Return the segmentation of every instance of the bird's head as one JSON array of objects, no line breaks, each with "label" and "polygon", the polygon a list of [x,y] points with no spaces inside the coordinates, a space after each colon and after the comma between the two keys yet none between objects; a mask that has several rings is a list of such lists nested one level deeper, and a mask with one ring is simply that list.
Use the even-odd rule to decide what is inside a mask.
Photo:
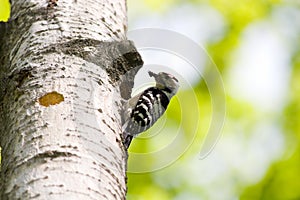
[{"label": "bird's head", "polygon": [[156,82],[156,87],[160,89],[173,95],[175,95],[179,88],[179,82],[177,78],[170,74],[164,72],[160,72],[156,74],[150,71],[148,73],[150,77],[154,77],[154,78]]}]

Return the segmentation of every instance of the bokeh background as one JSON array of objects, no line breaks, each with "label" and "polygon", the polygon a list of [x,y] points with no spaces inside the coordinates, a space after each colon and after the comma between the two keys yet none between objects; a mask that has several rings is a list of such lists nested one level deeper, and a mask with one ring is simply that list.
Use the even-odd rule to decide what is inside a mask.
[{"label": "bokeh background", "polygon": [[[201,72],[199,78],[188,74],[181,76],[189,83],[189,87],[182,87],[178,94],[172,101],[165,116],[151,129],[134,140],[129,150],[129,154],[145,154],[163,148],[177,131],[179,126],[183,144],[187,140],[193,142],[172,163],[146,173],[136,172],[128,173],[128,200],[135,200],[202,200],[293,200],[300,199],[300,50],[300,1],[296,0],[167,0],[128,0],[129,33],[137,29],[149,28],[166,29],[182,34],[194,41],[206,51],[207,56],[202,59],[207,60],[211,59],[219,71],[224,84],[226,99],[226,117],[220,138],[216,142],[214,149],[205,157],[200,156],[201,149],[210,125],[213,112],[211,93],[201,73],[210,73],[211,62],[203,62],[199,68]],[[147,162],[129,158],[129,166],[133,166],[137,169],[163,162],[164,156],[154,156],[150,155]],[[154,56],[141,52],[146,64],[156,63],[165,63],[170,57]],[[159,131],[163,132],[157,140],[147,139]],[[177,149],[168,151],[171,158]]]}]

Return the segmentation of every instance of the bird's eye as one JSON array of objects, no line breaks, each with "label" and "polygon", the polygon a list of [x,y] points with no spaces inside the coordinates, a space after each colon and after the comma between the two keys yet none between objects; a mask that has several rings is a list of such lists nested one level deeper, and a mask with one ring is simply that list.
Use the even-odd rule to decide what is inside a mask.
[{"label": "bird's eye", "polygon": [[172,78],[174,81],[178,82],[178,79],[176,77],[172,76],[169,77]]}]

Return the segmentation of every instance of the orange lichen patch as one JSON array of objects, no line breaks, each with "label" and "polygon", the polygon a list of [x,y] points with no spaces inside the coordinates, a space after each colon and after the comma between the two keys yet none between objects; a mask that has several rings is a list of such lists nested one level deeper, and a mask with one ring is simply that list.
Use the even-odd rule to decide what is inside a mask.
[{"label": "orange lichen patch", "polygon": [[61,94],[55,91],[48,93],[39,98],[38,100],[40,104],[40,105],[48,107],[48,106],[58,104],[63,101],[64,101],[64,96]]}]

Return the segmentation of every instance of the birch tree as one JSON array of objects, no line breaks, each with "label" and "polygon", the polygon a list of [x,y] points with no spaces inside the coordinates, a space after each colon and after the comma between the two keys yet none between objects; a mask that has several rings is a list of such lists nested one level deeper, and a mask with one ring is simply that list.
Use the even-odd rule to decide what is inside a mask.
[{"label": "birch tree", "polygon": [[0,140],[2,149],[1,182],[0,199],[112,199],[125,199],[126,193],[126,171],[127,153],[122,144],[121,127],[121,99],[129,99],[133,83],[133,78],[138,70],[142,65],[142,61],[132,42],[126,40],[127,21],[125,0],[95,0],[91,1],[79,0],[13,0],[12,5],[11,17],[9,23],[1,24],[0,51],[0,101],[1,117]]}]

